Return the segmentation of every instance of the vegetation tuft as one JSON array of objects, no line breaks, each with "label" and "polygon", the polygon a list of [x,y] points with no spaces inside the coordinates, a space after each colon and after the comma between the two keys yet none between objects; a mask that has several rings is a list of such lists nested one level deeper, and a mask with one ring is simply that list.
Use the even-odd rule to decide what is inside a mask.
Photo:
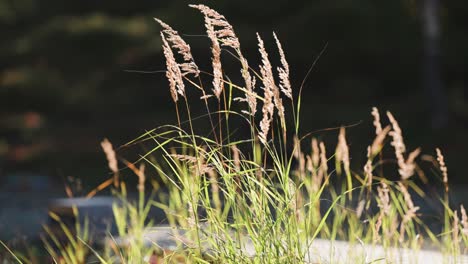
[{"label": "vegetation tuft", "polygon": [[[438,249],[448,258],[454,258],[468,251],[468,220],[464,206],[453,210],[450,204],[447,168],[441,150],[436,148],[435,159],[428,155],[420,156],[420,148],[410,151],[404,142],[402,131],[395,117],[388,111],[385,116],[388,121],[383,121],[377,108],[372,109],[376,137],[369,140],[366,164],[353,164],[349,152],[345,127],[338,128],[336,148],[326,147],[325,143],[311,134],[302,134],[300,130],[301,88],[293,90],[289,79],[290,71],[283,48],[276,34],[272,33],[277,47],[279,66],[274,68],[261,36],[257,34],[261,65],[254,70],[242,53],[239,41],[233,29],[224,16],[203,5],[189,5],[203,14],[207,36],[211,42],[212,71],[206,72],[199,69],[190,51],[190,47],[176,31],[163,21],[156,19],[162,28],[161,35],[167,68],[166,73],[177,119],[177,125],[166,125],[151,130],[125,145],[144,144],[152,148],[136,162],[120,161],[138,176],[138,198],[133,202],[127,196],[127,188],[117,168],[118,158],[111,144],[106,140],[102,144],[114,176],[91,193],[89,198],[107,186],[113,186],[114,194],[123,201],[113,208],[118,237],[93,238],[104,242],[100,245],[92,246],[87,223],[81,228],[77,225],[73,234],[67,226],[61,224],[67,242],[60,241],[47,229],[51,243],[44,239],[47,250],[56,263],[84,263],[92,257],[103,263],[273,263],[335,262],[332,255],[322,255],[312,248],[317,238],[333,241],[344,240],[353,245],[379,246],[385,249],[384,261],[390,263],[401,260],[395,248],[417,250],[424,248]],[[169,248],[151,239],[152,225],[149,215],[152,206],[164,210],[168,221],[167,238],[175,243]],[[438,215],[427,215],[415,201],[428,201],[433,195],[426,186],[436,178],[443,188]],[[234,84],[222,68],[222,55],[239,62],[241,84]],[[207,112],[201,117],[192,117],[187,92],[198,94]],[[345,252],[350,263],[372,263],[362,251]],[[144,164],[158,174],[159,181],[152,181],[152,189],[148,191]],[[416,162],[420,159],[434,161],[432,175],[426,176],[425,170]],[[208,128],[199,129],[203,118],[207,120]],[[203,86],[207,78],[212,79],[209,88]],[[19,263],[28,262],[13,255]]]}]

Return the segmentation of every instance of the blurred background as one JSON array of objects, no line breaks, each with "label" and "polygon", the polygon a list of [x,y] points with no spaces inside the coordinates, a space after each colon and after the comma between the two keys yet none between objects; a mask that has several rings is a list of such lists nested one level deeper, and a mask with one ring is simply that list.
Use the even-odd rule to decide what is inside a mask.
[{"label": "blurred background", "polygon": [[[19,214],[18,221],[35,221],[20,212],[31,203],[19,199],[21,193],[29,193],[29,201],[51,196],[64,196],[64,182],[84,192],[110,176],[99,143],[106,136],[116,147],[159,125],[176,122],[176,117],[164,73],[165,65],[159,33],[160,27],[152,18],[158,17],[180,32],[191,45],[195,59],[202,69],[211,70],[209,40],[205,37],[202,14],[186,6],[192,2],[146,0],[135,2],[116,0],[110,1],[0,0],[0,206],[0,239],[10,215]],[[306,132],[346,125],[355,125],[347,130],[353,158],[362,160],[373,135],[371,107],[376,105],[382,112],[390,110],[400,122],[409,150],[421,146],[424,153],[434,155],[434,147],[440,147],[445,154],[451,183],[457,185],[468,183],[465,173],[468,143],[468,2],[460,0],[398,0],[394,1],[348,0],[301,0],[238,1],[205,1],[201,2],[224,14],[240,38],[243,51],[255,69],[259,59],[255,32],[261,33],[273,58],[277,56],[271,32],[275,31],[281,40],[292,71],[292,84],[298,88],[317,58],[303,90],[302,131]],[[338,131],[330,130],[315,134],[335,144]],[[202,115],[204,108],[193,107],[193,111]],[[238,65],[233,65],[230,72],[238,73]]]}]

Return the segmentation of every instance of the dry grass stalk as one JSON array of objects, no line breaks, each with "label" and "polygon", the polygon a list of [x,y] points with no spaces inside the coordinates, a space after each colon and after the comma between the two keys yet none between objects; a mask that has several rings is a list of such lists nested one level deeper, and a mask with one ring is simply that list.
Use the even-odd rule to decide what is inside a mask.
[{"label": "dry grass stalk", "polygon": [[416,217],[416,212],[421,208],[417,206],[414,206],[414,204],[408,191],[405,185],[400,182],[398,182],[398,184],[403,195],[407,208],[407,209],[401,223],[400,224],[400,239],[399,237],[400,242],[403,242],[404,240],[405,226],[412,218]]},{"label": "dry grass stalk", "polygon": [[182,73],[176,61],[172,50],[163,33],[161,33],[161,37],[163,42],[163,51],[166,61],[166,76],[169,82],[171,96],[174,102],[178,102],[178,94],[185,97],[185,85],[184,85]]},{"label": "dry grass stalk", "polygon": [[223,82],[222,70],[221,59],[221,48],[218,37],[216,33],[215,26],[216,22],[213,20],[225,18],[219,14],[215,11],[203,5],[188,5],[191,7],[198,9],[203,13],[205,21],[205,25],[209,39],[211,40],[212,45],[211,49],[212,53],[213,81],[212,80],[214,94],[217,98],[219,100],[224,87]]},{"label": "dry grass stalk", "polygon": [[328,163],[327,165],[328,160],[326,156],[326,151],[325,144],[322,142],[321,141],[319,145],[320,149],[320,167],[319,171],[318,180],[320,183],[322,182],[324,177],[328,175]]},{"label": "dry grass stalk", "polygon": [[145,167],[144,163],[141,163],[137,173],[138,179],[138,184],[137,188],[139,192],[144,192],[145,186],[145,182],[146,178],[145,173]]},{"label": "dry grass stalk", "polygon": [[241,167],[240,155],[240,151],[237,147],[236,145],[232,145],[231,148],[232,153],[233,157],[233,160],[234,166],[237,171],[240,171]]},{"label": "dry grass stalk", "polygon": [[[258,45],[260,54],[262,58],[262,65],[260,66],[260,70],[262,78],[262,81],[264,85],[265,95],[265,101],[267,96],[273,96],[274,100],[274,105],[278,111],[278,115],[283,129],[285,129],[285,112],[284,108],[280,94],[279,88],[276,86],[272,70],[271,64],[269,60],[268,54],[265,49],[263,41],[257,32]],[[272,107],[270,112],[271,118],[273,115],[273,106]]]},{"label": "dry grass stalk", "polygon": [[216,11],[204,5],[201,4],[197,5],[188,5],[191,7],[197,9],[204,15],[205,19],[205,23],[210,25],[214,30],[214,27],[219,27],[219,29],[214,31],[216,38],[221,42],[223,46],[227,46],[236,49],[240,49],[240,43],[236,35],[233,30],[233,27],[229,24],[224,16],[220,14]]},{"label": "dry grass stalk", "polygon": [[378,134],[376,136],[371,146],[371,156],[375,156],[378,152],[379,153],[383,146],[383,143],[385,139],[387,134],[390,132],[391,128],[391,126],[388,126],[383,129],[383,131],[381,128]]},{"label": "dry grass stalk", "polygon": [[382,224],[383,214],[384,213],[380,213],[378,217],[374,227],[373,240],[374,242],[378,242],[381,238],[379,234]]},{"label": "dry grass stalk", "polygon": [[273,118],[274,111],[274,107],[273,98],[274,94],[273,90],[275,86],[273,76],[271,70],[271,65],[268,59],[262,40],[257,33],[259,44],[259,50],[262,55],[262,59],[263,65],[260,66],[261,73],[264,86],[264,101],[263,105],[262,110],[263,117],[260,123],[260,127],[259,138],[262,143],[266,144],[271,122]]},{"label": "dry grass stalk", "polygon": [[456,209],[453,213],[452,233],[452,238],[456,248],[458,247],[459,239],[459,234],[460,230],[459,225],[459,219],[457,210]]},{"label": "dry grass stalk", "polygon": [[390,203],[389,190],[388,185],[383,181],[381,181],[381,186],[378,186],[377,190],[378,192],[378,203],[379,201],[378,207],[380,208],[381,214],[388,215],[390,214],[391,207]]},{"label": "dry grass stalk", "polygon": [[293,138],[293,157],[297,160],[299,159],[302,152],[301,149],[301,143],[296,134]]},{"label": "dry grass stalk", "polygon": [[381,133],[382,129],[380,118],[380,115],[378,109],[375,107],[373,107],[371,113],[374,118],[373,124],[375,127],[376,131],[376,135],[379,135]]},{"label": "dry grass stalk", "polygon": [[290,81],[290,74],[289,65],[286,59],[284,51],[280,42],[275,33],[273,31],[273,35],[275,39],[278,49],[280,56],[282,67],[278,67],[277,69],[279,74],[280,82],[279,86],[281,90],[288,98],[292,99],[292,89]]},{"label": "dry grass stalk", "polygon": [[245,97],[246,95],[245,102],[246,100],[249,106],[249,111],[248,113],[252,116],[254,116],[256,112],[257,104],[257,95],[253,90],[255,86],[255,78],[251,77],[249,70],[249,66],[247,60],[239,53],[241,61],[242,67],[242,68],[241,72],[245,82],[246,88],[246,90]]},{"label": "dry grass stalk", "polygon": [[241,74],[245,82],[246,94],[245,102],[246,100],[249,105],[249,114],[254,115],[256,111],[257,103],[256,94],[253,90],[255,85],[255,81],[250,74],[248,62],[242,54],[240,47],[240,43],[232,27],[225,17],[214,10],[204,5],[188,5],[191,7],[198,9],[204,16],[208,35],[212,42],[213,60],[213,66],[215,78],[213,82],[215,88],[215,94],[218,98],[222,90],[220,86],[222,79],[220,57],[220,46],[218,42],[221,42],[221,46],[233,48],[238,55],[242,66]]},{"label": "dry grass stalk", "polygon": [[371,154],[371,147],[368,147],[367,151],[367,155],[368,159],[364,167],[364,171],[367,181],[367,183],[369,187],[372,186],[373,176],[372,160],[370,156]]},{"label": "dry grass stalk", "polygon": [[421,153],[419,148],[410,153],[407,160],[405,160],[404,155],[406,151],[406,147],[403,140],[401,128],[400,128],[398,123],[394,117],[390,112],[387,112],[387,115],[392,125],[393,130],[388,133],[393,139],[391,143],[395,150],[395,153],[397,160],[399,168],[399,173],[403,181],[409,178],[414,174],[416,166],[414,162],[415,158]]},{"label": "dry grass stalk", "polygon": [[436,148],[437,158],[437,162],[438,160],[439,167],[442,173],[443,179],[442,178],[445,188],[445,189],[447,193],[449,188],[448,185],[448,171],[447,167],[445,163],[444,157],[440,149],[438,148]]},{"label": "dry grass stalk", "polygon": [[179,154],[171,154],[170,156],[180,161],[186,162],[190,164],[189,169],[195,171],[196,176],[197,175],[202,175],[206,173],[210,173],[213,171],[213,167],[210,165],[205,163],[205,158],[203,154],[201,153],[200,152],[198,158],[194,156]]},{"label": "dry grass stalk", "polygon": [[107,162],[108,160],[108,165],[109,169],[113,172],[114,176],[114,186],[117,187],[119,183],[118,180],[118,164],[116,156],[116,154],[110,141],[106,138],[101,142],[101,146],[106,156]]},{"label": "dry grass stalk", "polygon": [[298,162],[298,167],[300,176],[303,177],[306,169],[306,159],[304,154],[301,150],[301,143],[298,137],[296,136],[294,136],[293,141],[294,145],[293,152],[293,156]]},{"label": "dry grass stalk", "polygon": [[179,65],[182,75],[184,76],[188,74],[192,74],[197,78],[200,72],[197,65],[195,63],[191,51],[190,47],[181,37],[178,32],[173,29],[168,25],[159,19],[155,18],[155,19],[163,28],[162,32],[165,36],[167,41],[173,49],[177,50],[179,54],[183,55],[184,63],[180,64]]},{"label": "dry grass stalk", "polygon": [[348,146],[346,140],[346,135],[345,128],[341,127],[338,139],[338,143],[336,151],[336,157],[338,161],[342,162],[345,170],[345,172],[348,176],[350,174],[350,170],[349,151]]},{"label": "dry grass stalk", "polygon": [[311,156],[307,155],[307,168],[308,170],[312,175],[313,191],[318,191],[319,188],[323,179],[324,175],[320,167],[320,154],[321,156],[319,144],[316,138],[312,138],[311,145],[312,151]]},{"label": "dry grass stalk", "polygon": [[421,151],[419,147],[409,154],[407,159],[406,161],[402,159],[398,159],[399,171],[400,174],[403,180],[405,180],[409,178],[413,175],[414,175],[416,167],[415,161],[416,157],[420,154]]},{"label": "dry grass stalk", "polygon": [[221,53],[221,49],[215,34],[214,29],[210,24],[206,24],[208,36],[211,39],[212,43],[212,56],[213,78],[213,82],[212,80],[213,87],[213,91],[218,100],[220,100],[220,96],[224,88],[222,72],[221,57],[220,59]]},{"label": "dry grass stalk", "polygon": [[197,162],[197,158],[194,156],[179,154],[171,154],[170,156],[177,159],[177,160],[182,161],[188,162],[191,163],[195,163]]},{"label": "dry grass stalk", "polygon": [[398,123],[394,117],[391,113],[392,112],[387,111],[387,115],[392,125],[393,131],[390,132],[389,135],[392,136],[393,140],[390,144],[395,148],[395,152],[399,153],[403,154],[402,153],[406,152],[406,147],[403,140],[401,128],[400,128]]},{"label": "dry grass stalk", "polygon": [[463,205],[460,206],[461,217],[462,215],[461,223],[463,228],[462,230],[462,234],[466,236],[468,236],[468,219],[466,211]]},{"label": "dry grass stalk", "polygon": [[108,162],[108,166],[110,170],[114,173],[116,173],[118,172],[118,168],[116,154],[110,141],[106,138],[101,142],[101,146],[106,156],[106,158]]},{"label": "dry grass stalk", "polygon": [[318,168],[320,160],[320,151],[318,142],[316,138],[312,138],[311,145],[312,150],[312,154],[311,158],[314,169]]}]

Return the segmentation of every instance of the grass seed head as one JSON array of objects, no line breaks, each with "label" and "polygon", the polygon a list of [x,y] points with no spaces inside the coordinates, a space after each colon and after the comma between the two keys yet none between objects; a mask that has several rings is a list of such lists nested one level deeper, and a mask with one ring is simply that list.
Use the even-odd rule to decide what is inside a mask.
[{"label": "grass seed head", "polygon": [[155,19],[163,28],[161,33],[165,35],[165,39],[169,44],[172,49],[177,50],[179,54],[183,55],[184,62],[177,65],[180,67],[182,75],[184,76],[188,74],[192,74],[197,78],[200,72],[197,65],[195,63],[192,55],[190,46],[184,41],[177,31],[173,29],[168,25],[159,19],[155,18]]},{"label": "grass seed head", "polygon": [[106,156],[106,158],[108,162],[108,166],[109,168],[113,173],[117,173],[118,171],[118,164],[116,156],[116,154],[110,141],[106,138],[101,142],[101,146]]},{"label": "grass seed head", "polygon": [[288,98],[292,99],[292,89],[290,81],[290,74],[289,65],[286,59],[284,51],[280,42],[275,33],[273,31],[273,35],[275,39],[278,49],[280,56],[282,66],[277,68],[279,74],[280,84],[280,86],[279,84],[281,90]]},{"label": "grass seed head", "polygon": [[466,211],[463,205],[461,205],[460,208],[461,215],[462,217],[461,222],[463,229],[462,228],[462,233],[466,236],[468,236],[468,219]]},{"label": "grass seed head", "polygon": [[375,130],[376,135],[379,135],[381,133],[382,129],[380,118],[380,115],[378,109],[375,107],[373,107],[371,113],[374,118],[373,125],[374,125],[376,130]]},{"label": "grass seed head", "polygon": [[340,132],[338,138],[338,143],[336,151],[336,156],[337,160],[343,163],[345,171],[348,175],[350,172],[349,149],[346,140],[346,132],[344,127],[341,127]]},{"label": "grass seed head", "polygon": [[440,149],[436,147],[437,159],[439,166],[439,168],[442,173],[443,179],[442,179],[447,191],[448,191],[448,171],[447,166],[446,166],[444,157]]},{"label": "grass seed head", "polygon": [[178,94],[185,97],[185,87],[181,71],[176,61],[172,50],[163,33],[161,33],[161,37],[163,42],[163,51],[166,61],[166,76],[169,82],[169,85],[171,96],[174,102],[178,102]]}]

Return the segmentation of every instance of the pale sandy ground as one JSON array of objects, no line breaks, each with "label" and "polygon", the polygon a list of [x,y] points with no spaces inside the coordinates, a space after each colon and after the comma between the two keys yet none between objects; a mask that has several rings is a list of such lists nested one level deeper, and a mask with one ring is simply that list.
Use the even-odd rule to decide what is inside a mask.
[{"label": "pale sandy ground", "polygon": [[[391,263],[428,264],[432,263],[437,264],[468,263],[468,255],[464,255],[455,257],[445,256],[441,253],[436,251],[426,250],[412,251],[412,250],[396,248],[384,250],[383,246],[371,246],[359,244],[352,245],[343,241],[336,241],[332,242],[322,239],[315,239],[311,246],[307,255],[304,259],[304,263],[369,263]],[[152,228],[146,232],[145,237],[149,245],[156,244],[162,248],[170,250],[175,248],[176,244],[174,234],[169,226]],[[252,256],[255,254],[252,244],[247,241],[245,248],[245,254]],[[125,240],[120,240],[119,243],[125,243]]]}]

